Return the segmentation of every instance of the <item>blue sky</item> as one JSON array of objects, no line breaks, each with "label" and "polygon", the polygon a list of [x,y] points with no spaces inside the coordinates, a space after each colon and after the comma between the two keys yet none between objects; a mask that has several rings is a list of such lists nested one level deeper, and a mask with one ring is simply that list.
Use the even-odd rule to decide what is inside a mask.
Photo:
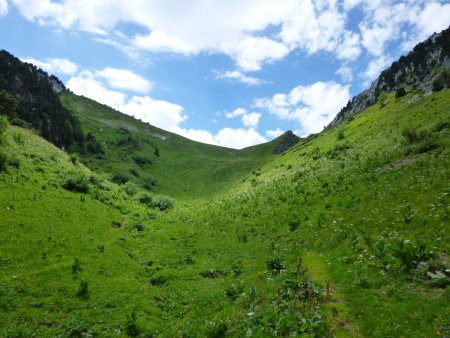
[{"label": "blue sky", "polygon": [[203,142],[236,148],[240,148],[268,141],[289,129],[302,136],[321,131],[349,99],[363,90],[393,61],[433,33],[441,31],[450,25],[450,1],[416,0],[403,1],[373,0],[129,0],[0,0],[0,48],[57,76],[75,93],[89,97],[158,127]]}]

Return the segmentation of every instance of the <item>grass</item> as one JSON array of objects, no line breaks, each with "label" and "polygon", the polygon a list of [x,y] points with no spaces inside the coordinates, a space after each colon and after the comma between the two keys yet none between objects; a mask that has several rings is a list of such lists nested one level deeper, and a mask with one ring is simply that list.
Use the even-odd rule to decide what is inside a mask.
[{"label": "grass", "polygon": [[[190,143],[169,133],[172,143],[154,137],[147,140],[140,156],[152,153],[152,164],[140,166],[131,160],[118,161],[125,152],[123,146],[112,147],[118,138],[117,126],[128,129],[134,138],[157,130],[150,126],[133,122],[82,98],[67,96],[65,105],[92,104],[92,111],[84,114],[83,126],[92,131],[102,127],[102,140],[108,146],[104,160],[82,154],[81,161],[96,170],[106,171],[107,175],[98,174],[28,131],[9,127],[2,150],[7,159],[5,170],[0,173],[0,271],[0,336],[81,336],[90,334],[99,336],[212,337],[275,336],[402,337],[431,337],[448,334],[449,288],[433,281],[431,276],[448,269],[449,173],[449,131],[450,90],[425,96],[411,92],[400,98],[388,95],[381,110],[377,104],[339,128],[330,129],[304,140],[280,156],[270,154],[273,144],[239,152],[234,159],[225,155],[229,150]],[[175,200],[173,207],[162,211],[153,204],[156,194],[143,190],[140,180],[132,179],[137,185],[118,185],[107,181],[116,165],[125,173],[131,165],[142,175],[150,173],[159,178],[157,192],[171,195]],[[211,157],[224,176],[215,177],[213,167],[199,165],[184,167],[180,148],[191,160]],[[84,177],[81,190],[64,186],[74,174]],[[421,136],[410,141],[404,129]],[[170,164],[174,166],[163,173],[162,167]],[[159,149],[160,157],[156,158],[153,145]],[[99,117],[91,117],[94,110],[99,110]]]},{"label": "grass", "polygon": [[91,133],[101,144],[105,154],[92,154],[88,152],[81,154],[82,161],[95,170],[119,174],[150,190],[183,199],[202,198],[232,187],[239,183],[246,174],[255,170],[275,157],[273,152],[283,138],[279,138],[267,144],[251,147],[240,151],[232,149],[208,145],[192,141],[172,133],[162,130],[123,114],[89,99],[64,92],[61,97],[62,103],[79,117],[86,133]]}]

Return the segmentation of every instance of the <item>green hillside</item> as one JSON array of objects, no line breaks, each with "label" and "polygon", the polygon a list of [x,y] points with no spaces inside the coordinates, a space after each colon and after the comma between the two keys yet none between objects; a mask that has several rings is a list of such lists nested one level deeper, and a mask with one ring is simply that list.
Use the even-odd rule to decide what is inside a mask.
[{"label": "green hillside", "polygon": [[86,135],[93,135],[99,143],[97,152],[93,151],[86,151],[80,155],[84,163],[94,170],[111,173],[116,176],[118,182],[130,180],[150,190],[164,193],[179,198],[193,197],[197,198],[216,193],[239,183],[246,174],[255,170],[275,157],[274,151],[280,143],[284,142],[285,136],[281,136],[271,142],[242,150],[238,150],[214,146],[192,141],[142,122],[89,99],[66,92],[61,95],[62,104],[79,118]]},{"label": "green hillside", "polygon": [[[86,152],[81,159],[90,168],[107,174],[93,173],[73,156],[69,156],[28,130],[10,126],[0,147],[0,270],[0,335],[7,337],[31,336],[252,337],[282,337],[303,335],[309,337],[431,337],[448,335],[450,306],[448,286],[449,218],[449,179],[450,93],[448,89],[431,94],[412,91],[398,99],[392,93],[382,105],[376,104],[349,121],[303,140],[282,155],[274,155],[273,150],[282,138],[270,144],[239,151],[199,144],[136,121],[87,99],[68,94],[62,96],[63,104],[77,115],[85,132],[94,134],[104,152]],[[153,194],[130,183],[118,185],[107,181],[111,176],[119,182],[121,172],[140,185],[156,180]],[[175,206],[164,208],[165,198],[153,195],[160,192],[176,198]],[[133,160],[134,155],[153,162]]]}]

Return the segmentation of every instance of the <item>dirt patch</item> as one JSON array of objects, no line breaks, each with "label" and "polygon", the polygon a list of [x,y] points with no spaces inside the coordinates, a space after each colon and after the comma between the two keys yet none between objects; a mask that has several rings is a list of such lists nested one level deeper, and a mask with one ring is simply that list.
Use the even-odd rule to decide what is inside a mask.
[{"label": "dirt patch", "polygon": [[382,169],[387,169],[385,170],[392,169],[399,169],[405,166],[410,165],[428,156],[427,154],[420,154],[418,155],[410,156],[389,164],[383,166]]}]

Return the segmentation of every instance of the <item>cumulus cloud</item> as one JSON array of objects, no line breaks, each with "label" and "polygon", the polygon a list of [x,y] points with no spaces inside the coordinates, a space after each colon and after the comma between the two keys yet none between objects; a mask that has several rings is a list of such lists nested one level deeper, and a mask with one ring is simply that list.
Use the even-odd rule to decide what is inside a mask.
[{"label": "cumulus cloud", "polygon": [[0,16],[3,16],[7,14],[8,12],[8,4],[7,0],[0,0]]},{"label": "cumulus cloud", "polygon": [[362,21],[359,25],[362,43],[366,50],[374,56],[379,57],[385,54],[386,46],[393,41],[399,41],[405,51],[435,32],[439,32],[449,26],[450,22],[450,3],[442,4],[437,1],[433,1],[414,0],[406,2],[398,2],[382,0],[345,0],[344,7],[347,11],[359,6],[365,14]]},{"label": "cumulus cloud", "polygon": [[285,132],[279,128],[278,128],[274,130],[267,130],[265,133],[266,136],[272,139],[276,138],[276,137],[280,136]]},{"label": "cumulus cloud", "polygon": [[347,83],[352,82],[353,78],[353,76],[352,69],[349,67],[344,65],[340,67],[336,72],[337,75],[341,76],[342,80]]},{"label": "cumulus cloud", "polygon": [[236,71],[228,71],[224,72],[214,71],[216,79],[225,79],[238,82],[243,83],[249,86],[258,86],[263,84],[266,83],[266,82],[258,78],[248,76],[243,73],[239,71],[235,70]]},{"label": "cumulus cloud", "polygon": [[340,109],[348,102],[350,95],[348,86],[343,86],[334,82],[317,82],[309,86],[298,86],[291,90],[288,94],[278,93],[271,98],[263,98],[255,100],[255,107],[263,109],[283,120],[296,121],[299,123],[300,136],[304,136],[318,132],[332,120]]},{"label": "cumulus cloud", "polygon": [[362,74],[363,79],[367,80],[366,81],[366,82],[371,81],[378,77],[381,72],[382,71],[387,68],[392,61],[392,59],[387,56],[379,56],[381,57],[371,60],[366,69]]},{"label": "cumulus cloud", "polygon": [[246,114],[247,112],[247,110],[243,108],[237,108],[231,112],[227,113],[226,113],[225,117],[229,119]]},{"label": "cumulus cloud", "polygon": [[242,122],[245,127],[257,127],[258,124],[261,117],[261,115],[260,113],[252,112],[253,113],[246,114],[242,116]]},{"label": "cumulus cloud", "polygon": [[[147,95],[143,96],[134,96],[129,98],[124,93],[109,88],[110,82],[102,83],[102,77],[97,74],[100,73],[84,70],[72,77],[67,83],[68,88],[78,95],[82,95],[114,108],[123,113],[131,116],[160,128],[200,142],[238,149],[250,146],[264,142],[268,140],[252,128],[224,128],[220,130],[215,134],[203,129],[183,128],[182,125],[189,117],[184,113],[184,108],[180,105],[163,100],[155,99]],[[240,108],[236,108],[233,112],[229,113],[231,117],[244,116],[249,116],[246,121],[247,127],[253,127],[257,125],[259,121],[260,114],[256,113],[247,114],[247,110]]]},{"label": "cumulus cloud", "polygon": [[[167,2],[131,0],[125,2],[117,0],[105,1],[67,0],[62,2],[58,1],[43,0],[38,2],[27,0],[11,0],[25,18],[43,25],[53,25],[67,29],[76,29],[96,34],[103,41],[132,54],[138,51],[167,52],[191,55],[202,53],[222,53],[230,56],[242,71],[258,71],[264,64],[280,60],[296,49],[304,49],[310,54],[323,50],[335,54],[342,59],[354,59],[360,52],[359,37],[345,28],[346,14],[335,0],[311,1],[285,0],[281,3],[270,0],[232,0],[207,2],[200,0],[185,2],[175,1]],[[142,27],[138,34],[115,34],[124,22]],[[269,34],[265,33],[268,28],[276,28],[274,33]]]},{"label": "cumulus cloud", "polygon": [[258,133],[255,129],[251,128],[247,129],[238,128],[238,129],[227,128],[223,128],[213,137],[217,142],[217,144],[226,147],[239,149],[261,143],[267,142],[266,138]]},{"label": "cumulus cloud", "polygon": [[251,128],[248,129],[240,128],[235,129],[226,127],[221,129],[215,134],[214,134],[207,130],[187,129],[179,127],[171,131],[185,137],[199,142],[211,144],[229,148],[240,149],[269,141],[265,137],[258,133],[255,129]]},{"label": "cumulus cloud", "polygon": [[153,84],[146,79],[128,70],[122,69],[117,69],[108,67],[97,72],[97,76],[106,80],[111,87],[116,89],[120,89],[129,90],[140,93],[146,93],[151,90]]},{"label": "cumulus cloud", "polygon": [[67,59],[62,58],[58,58],[48,59],[44,61],[35,59],[30,57],[20,59],[24,62],[30,63],[47,72],[51,74],[73,75],[77,72],[78,66],[74,63]]},{"label": "cumulus cloud", "polygon": [[78,74],[70,79],[67,83],[67,87],[75,93],[75,94],[80,95],[87,97],[114,108],[124,105],[126,99],[126,95],[120,92],[107,89],[104,84],[99,81],[91,71],[87,70],[84,70]]}]

